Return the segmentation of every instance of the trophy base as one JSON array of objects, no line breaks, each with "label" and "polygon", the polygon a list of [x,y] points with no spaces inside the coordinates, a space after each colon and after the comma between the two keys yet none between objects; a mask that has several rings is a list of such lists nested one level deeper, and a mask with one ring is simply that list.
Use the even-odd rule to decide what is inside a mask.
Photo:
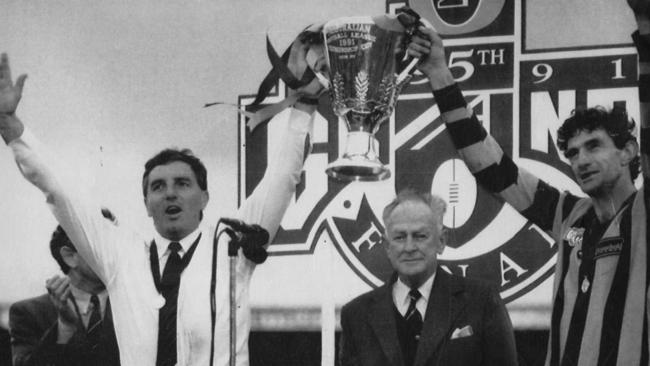
[{"label": "trophy base", "polygon": [[347,136],[345,153],[336,161],[328,165],[325,172],[332,178],[343,181],[362,181],[366,182],[383,180],[389,178],[391,174],[389,169],[379,161],[378,155],[379,145],[373,134],[363,131],[350,131]]},{"label": "trophy base", "polygon": [[360,181],[365,182],[385,180],[391,176],[390,170],[378,161],[369,161],[365,159],[356,159],[347,157],[343,157],[328,165],[326,171],[327,175],[335,179],[343,181]]}]

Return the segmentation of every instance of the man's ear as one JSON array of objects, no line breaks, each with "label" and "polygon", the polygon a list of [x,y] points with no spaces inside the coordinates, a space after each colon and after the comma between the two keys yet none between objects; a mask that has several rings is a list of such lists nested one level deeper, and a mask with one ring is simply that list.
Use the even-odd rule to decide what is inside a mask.
[{"label": "man's ear", "polygon": [[439,240],[439,244],[437,250],[437,254],[442,254],[446,246],[448,234],[447,228],[443,226],[441,230],[440,231]]},{"label": "man's ear", "polygon": [[207,205],[207,204],[209,201],[209,193],[206,189],[204,192],[203,190],[202,203],[202,210],[204,210]]},{"label": "man's ear", "polygon": [[67,246],[64,246],[59,249],[59,251],[64,262],[71,268],[75,268],[78,266],[78,262],[79,260],[77,252],[71,248]]},{"label": "man's ear", "polygon": [[621,150],[622,156],[622,165],[626,166],[630,164],[635,157],[639,155],[639,146],[636,140],[628,140],[624,146]]},{"label": "man's ear", "polygon": [[145,197],[143,201],[144,204],[147,211],[148,217],[152,217],[152,213],[147,203],[147,198]]}]

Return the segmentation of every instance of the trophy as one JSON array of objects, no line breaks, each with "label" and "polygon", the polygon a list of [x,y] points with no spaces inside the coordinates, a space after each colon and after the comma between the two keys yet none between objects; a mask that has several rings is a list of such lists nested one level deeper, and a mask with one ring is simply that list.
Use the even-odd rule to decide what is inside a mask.
[{"label": "trophy", "polygon": [[389,119],[393,112],[400,91],[410,80],[412,70],[418,60],[404,60],[408,36],[414,32],[417,22],[406,28],[396,17],[384,16],[375,17],[365,16],[337,18],[326,23],[323,28],[324,41],[326,57],[329,68],[329,82],[333,112],[346,123],[348,132],[344,152],[338,160],[328,165],[326,171],[329,176],[343,181],[379,181],[390,177],[390,169],[379,161],[379,144],[375,136],[382,123]]}]

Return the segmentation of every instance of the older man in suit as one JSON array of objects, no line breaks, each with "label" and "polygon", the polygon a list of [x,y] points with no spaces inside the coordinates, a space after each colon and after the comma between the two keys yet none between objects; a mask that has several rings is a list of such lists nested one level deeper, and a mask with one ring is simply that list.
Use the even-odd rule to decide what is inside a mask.
[{"label": "older man in suit", "polygon": [[384,209],[383,218],[386,229],[384,241],[388,257],[396,273],[391,280],[383,286],[358,297],[344,306],[341,313],[342,334],[340,352],[340,362],[342,366],[425,366],[433,365],[458,366],[484,365],[507,366],[517,364],[514,336],[511,323],[504,305],[496,289],[485,283],[448,274],[437,266],[437,255],[443,252],[445,244],[445,234],[442,220],[447,205],[439,197],[407,190],[398,194],[395,200]]}]

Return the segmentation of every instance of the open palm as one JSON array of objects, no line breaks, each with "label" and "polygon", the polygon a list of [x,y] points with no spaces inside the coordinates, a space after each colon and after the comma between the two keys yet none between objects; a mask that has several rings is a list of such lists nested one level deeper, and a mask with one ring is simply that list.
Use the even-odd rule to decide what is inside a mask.
[{"label": "open palm", "polygon": [[12,80],[8,57],[4,52],[0,57],[0,114],[13,114],[17,107],[21,97],[26,75],[20,75],[14,84]]}]

